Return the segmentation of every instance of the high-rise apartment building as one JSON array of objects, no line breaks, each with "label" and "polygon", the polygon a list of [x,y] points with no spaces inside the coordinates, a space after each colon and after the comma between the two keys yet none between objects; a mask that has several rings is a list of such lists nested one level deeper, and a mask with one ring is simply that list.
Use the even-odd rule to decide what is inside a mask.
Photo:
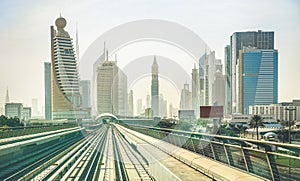
[{"label": "high-rise apartment building", "polygon": [[44,62],[44,84],[45,102],[45,107],[44,105],[45,111],[45,119],[48,120],[52,120],[52,106],[51,85],[51,63],[49,62]]},{"label": "high-rise apartment building", "polygon": [[154,56],[154,60],[152,66],[152,75],[151,92],[151,108],[153,112],[152,116],[155,117],[159,116],[159,88],[158,71],[158,65],[156,60],[156,56]]},{"label": "high-rise apartment building", "polygon": [[278,98],[278,54],[277,50],[268,49],[264,49],[248,48],[244,47],[243,50],[240,50],[238,66],[238,81],[239,87],[238,108],[242,113],[247,114],[249,113],[248,106],[260,105],[277,104]]},{"label": "high-rise apartment building", "polygon": [[[226,64],[231,63],[230,69],[226,70],[226,71],[231,73],[231,81],[229,85],[230,85],[230,90],[226,90],[231,92],[231,100],[232,108],[231,112],[233,113],[237,112],[241,112],[238,108],[238,96],[239,98],[238,91],[238,86],[237,81],[238,77],[237,72],[237,67],[239,55],[239,51],[244,47],[255,47],[258,49],[274,49],[274,32],[266,32],[259,30],[259,31],[237,32],[233,33],[233,34],[230,38],[230,54],[231,62],[227,61],[226,60]],[[227,64],[226,67],[228,66]]]},{"label": "high-rise apartment building", "polygon": [[66,19],[61,16],[55,20],[56,30],[53,25],[50,27],[51,33],[51,55],[52,77],[52,119],[69,119],[73,120],[81,117],[80,107],[81,103],[81,97],[79,91],[79,80],[77,64],[75,53],[73,45],[73,41],[68,32],[64,30],[67,24]]}]

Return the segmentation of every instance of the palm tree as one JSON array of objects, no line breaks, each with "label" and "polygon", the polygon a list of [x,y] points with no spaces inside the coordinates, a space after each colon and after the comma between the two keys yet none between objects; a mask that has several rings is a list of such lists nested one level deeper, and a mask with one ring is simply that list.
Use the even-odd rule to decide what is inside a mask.
[{"label": "palm tree", "polygon": [[257,115],[253,115],[251,118],[250,123],[250,128],[256,128],[256,137],[258,141],[258,128],[260,127],[264,127],[262,120],[263,122],[263,118],[261,116]]}]

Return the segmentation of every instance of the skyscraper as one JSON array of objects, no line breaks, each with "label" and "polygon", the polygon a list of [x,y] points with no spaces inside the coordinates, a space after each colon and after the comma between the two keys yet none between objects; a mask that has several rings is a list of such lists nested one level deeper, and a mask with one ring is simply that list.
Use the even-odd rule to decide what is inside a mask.
[{"label": "skyscraper", "polygon": [[143,109],[142,104],[142,99],[138,99],[137,102],[136,111],[138,116],[142,114],[143,110],[142,112]]},{"label": "skyscraper", "polygon": [[200,85],[199,85],[200,83],[198,71],[198,69],[196,69],[196,65],[194,65],[194,69],[192,69],[192,106],[193,106],[192,108],[194,111],[196,115],[196,117],[199,117],[200,115]]},{"label": "skyscraper", "polygon": [[150,101],[150,97],[149,92],[146,96],[146,108],[150,108],[151,106]]},{"label": "skyscraper", "polygon": [[239,55],[239,51],[244,47],[256,47],[259,49],[274,49],[274,32],[264,32],[260,30],[259,31],[239,32],[235,32],[230,38],[230,44],[231,52],[230,50],[231,64],[231,90],[232,96],[231,94],[232,104],[232,113],[239,112],[238,107],[238,89],[237,78],[238,76],[236,72],[237,68],[238,61]]},{"label": "skyscraper", "polygon": [[133,90],[130,90],[128,97],[129,111],[129,115],[132,116],[134,115],[134,110],[133,95]]},{"label": "skyscraper", "polygon": [[232,100],[231,95],[232,97],[231,84],[231,76],[232,78],[231,69],[231,52],[230,54],[231,49],[230,45],[227,45],[225,48],[224,54],[225,70],[225,106],[225,113],[227,114],[231,114],[232,112]]},{"label": "skyscraper", "polygon": [[204,66],[205,62],[207,56],[205,51],[205,54],[202,55],[199,60],[199,87],[200,85],[199,89],[200,95],[199,101],[200,105],[205,105],[205,88],[204,90],[205,84],[205,75],[204,77],[205,71],[205,64]]},{"label": "skyscraper", "polygon": [[190,84],[186,83],[185,82],[184,87],[181,92],[180,107],[181,110],[192,110],[192,94],[189,90],[189,85]]},{"label": "skyscraper", "polygon": [[82,98],[82,103],[81,107],[83,108],[87,108],[91,107],[91,94],[90,81],[88,80],[82,80],[78,83],[80,83],[80,94]]},{"label": "skyscraper", "polygon": [[54,26],[50,26],[51,34],[51,54],[52,76],[52,115],[53,119],[69,119],[73,120],[80,117],[79,109],[81,104],[81,99],[79,91],[79,78],[78,74],[77,63],[72,40],[68,32],[64,30],[67,24],[66,20],[61,16],[55,20],[55,24],[57,29],[55,31]]},{"label": "skyscraper", "polygon": [[247,114],[249,113],[249,106],[260,105],[277,104],[278,100],[278,50],[263,49],[249,48],[244,47],[240,52],[239,59],[239,80],[238,78],[239,84],[239,104],[238,104],[240,112]]},{"label": "skyscraper", "polygon": [[41,116],[39,114],[38,103],[38,99],[34,98],[32,100],[32,115],[35,117]]},{"label": "skyscraper", "polygon": [[154,60],[152,66],[152,75],[151,92],[151,106],[153,113],[153,117],[155,117],[159,116],[159,88],[158,71],[158,65],[156,60],[156,56],[154,56]]},{"label": "skyscraper", "polygon": [[163,94],[160,94],[159,99],[159,117],[167,117],[167,101],[164,99]]},{"label": "skyscraper", "polygon": [[52,105],[51,88],[51,63],[49,62],[44,62],[44,83],[45,101],[45,119],[48,120],[52,120]]},{"label": "skyscraper", "polygon": [[117,115],[123,115],[121,116],[127,115],[128,108],[127,81],[127,77],[118,67],[115,61],[108,61],[108,55],[106,55],[105,61],[99,64],[97,69],[96,76],[97,83],[96,87],[97,91],[97,114],[106,113],[111,113]]},{"label": "skyscraper", "polygon": [[220,59],[216,59],[215,55],[215,51],[211,51],[206,56],[204,64],[205,65],[204,72],[204,105],[213,105],[215,104],[213,94],[213,85],[216,79],[216,76],[222,74],[222,64]]}]

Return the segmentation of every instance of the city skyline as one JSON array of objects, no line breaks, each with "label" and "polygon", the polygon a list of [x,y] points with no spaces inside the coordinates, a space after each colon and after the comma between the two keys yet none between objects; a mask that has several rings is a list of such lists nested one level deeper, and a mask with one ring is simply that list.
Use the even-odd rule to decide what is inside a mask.
[{"label": "city skyline", "polygon": [[[130,12],[131,8],[127,9],[131,1],[123,1],[118,4],[107,2],[102,2],[103,4],[93,1],[87,2],[84,6],[80,6],[78,2],[74,2],[74,7],[70,8],[67,2],[44,1],[43,3],[31,1],[24,2],[18,1],[11,2],[7,1],[1,1],[2,15],[0,21],[2,29],[1,30],[1,58],[0,65],[5,68],[0,74],[0,104],[4,105],[6,88],[9,89],[11,102],[22,102],[26,105],[31,105],[31,98],[37,98],[40,105],[44,105],[44,86],[43,65],[45,61],[50,62],[50,55],[49,26],[53,24],[60,11],[68,20],[68,30],[71,36],[75,38],[76,22],[78,22],[80,51],[82,55],[92,41],[104,32],[117,25],[134,20],[147,18],[164,19],[184,25],[194,31],[207,43],[210,48],[216,52],[216,58],[221,59],[224,63],[224,48],[229,42],[230,37],[234,31],[256,31],[260,29],[275,32],[275,48],[279,50],[279,102],[284,101],[289,101],[300,97],[296,90],[300,89],[300,85],[296,83],[292,84],[290,78],[300,76],[296,68],[300,66],[297,61],[300,37],[299,7],[298,2],[294,1],[283,2],[283,1],[263,1],[258,5],[258,1],[250,2],[255,6],[257,10],[245,9],[247,5],[243,5],[234,1],[220,2],[215,1],[207,3],[193,1],[189,1],[184,4],[173,1],[168,1],[169,8],[162,12],[162,2],[150,4],[145,1],[137,3],[137,10]],[[119,10],[128,16],[122,17],[120,12],[116,14],[108,13],[103,17],[100,12],[88,13],[84,13],[88,9],[93,9],[96,5],[101,6],[104,13],[113,10]],[[267,15],[263,16],[264,8],[267,8],[270,2],[272,2],[272,8],[268,9]],[[180,14],[176,14],[180,4],[182,9],[188,15]],[[39,17],[30,15],[39,12]],[[14,70],[14,75],[12,76],[10,70]],[[221,19],[218,12],[222,12],[222,17]],[[282,8],[290,10],[282,12]],[[31,82],[35,82],[32,86],[28,86]],[[23,33],[17,33],[21,28]],[[206,14],[209,18],[201,17]],[[222,19],[228,20],[222,23]],[[57,8],[59,3],[61,8]],[[120,8],[124,4],[124,9]],[[239,13],[240,17],[235,16]],[[18,53],[11,52],[16,50]],[[243,13],[240,9],[244,9]],[[142,11],[146,9],[146,13]],[[80,9],[79,13],[76,12]]]}]

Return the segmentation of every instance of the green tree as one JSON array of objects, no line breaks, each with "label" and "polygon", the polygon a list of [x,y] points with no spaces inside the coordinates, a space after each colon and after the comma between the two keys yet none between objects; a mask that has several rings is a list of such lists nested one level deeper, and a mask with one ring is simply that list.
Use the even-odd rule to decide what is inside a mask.
[{"label": "green tree", "polygon": [[7,118],[6,116],[2,115],[0,117],[0,126],[5,126],[12,127],[23,126],[22,122],[21,124],[19,118],[15,117],[16,118]]},{"label": "green tree", "polygon": [[245,126],[241,124],[238,124],[235,126],[239,132],[239,136],[240,138],[242,133],[243,134],[245,138],[245,132],[247,128],[246,126],[245,128]]},{"label": "green tree", "polygon": [[250,128],[256,128],[256,137],[258,141],[258,128],[260,127],[264,127],[263,120],[264,119],[260,116],[258,115],[254,115],[251,117],[250,124]]}]

